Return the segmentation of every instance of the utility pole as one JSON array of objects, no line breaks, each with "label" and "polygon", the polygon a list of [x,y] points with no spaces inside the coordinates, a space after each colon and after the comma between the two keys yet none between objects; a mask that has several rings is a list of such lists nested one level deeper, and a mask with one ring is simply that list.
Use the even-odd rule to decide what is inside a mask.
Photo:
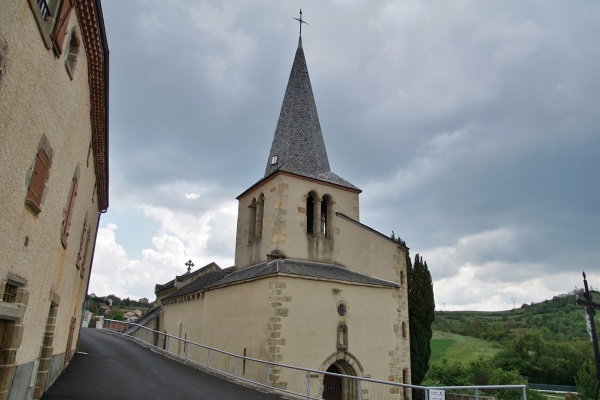
[{"label": "utility pole", "polygon": [[597,337],[595,329],[594,317],[596,309],[600,310],[600,304],[592,302],[592,297],[589,290],[585,272],[583,272],[584,292],[584,296],[585,300],[583,300],[578,297],[576,299],[576,304],[585,307],[587,325],[594,349],[596,368],[596,380],[593,389],[594,393],[594,399],[598,400],[598,394],[600,387],[600,354]]}]

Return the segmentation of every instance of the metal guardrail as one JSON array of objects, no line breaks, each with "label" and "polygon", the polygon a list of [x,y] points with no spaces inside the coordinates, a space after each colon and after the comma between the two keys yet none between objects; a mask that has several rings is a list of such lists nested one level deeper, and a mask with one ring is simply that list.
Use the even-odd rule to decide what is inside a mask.
[{"label": "metal guardrail", "polygon": [[376,400],[399,399],[442,400],[437,395],[443,389],[446,400],[476,400],[493,398],[526,400],[526,385],[426,387],[334,373],[261,360],[232,353],[196,343],[189,340],[151,329],[135,323],[105,319],[103,329],[134,340],[182,361],[227,377],[237,382],[302,399],[315,400],[326,398],[339,399]]}]

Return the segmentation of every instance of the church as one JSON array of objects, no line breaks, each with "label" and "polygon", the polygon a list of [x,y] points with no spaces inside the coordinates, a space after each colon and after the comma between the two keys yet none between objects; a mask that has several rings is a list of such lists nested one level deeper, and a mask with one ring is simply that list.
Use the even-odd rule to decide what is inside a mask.
[{"label": "church", "polygon": [[[192,272],[189,266],[187,272],[166,283],[156,285],[155,292],[163,307],[155,324],[158,330],[198,343],[252,358],[318,370],[395,382],[410,383],[410,358],[406,263],[408,249],[404,244],[361,223],[359,204],[360,189],[331,171],[300,36],[282,106],[263,177],[251,185],[237,197],[239,203],[235,249],[235,266],[223,269],[213,263]],[[269,384],[283,389],[292,385],[285,375],[273,370]],[[322,382],[319,396],[328,398]],[[343,398],[354,398],[353,393],[345,393]]]}]

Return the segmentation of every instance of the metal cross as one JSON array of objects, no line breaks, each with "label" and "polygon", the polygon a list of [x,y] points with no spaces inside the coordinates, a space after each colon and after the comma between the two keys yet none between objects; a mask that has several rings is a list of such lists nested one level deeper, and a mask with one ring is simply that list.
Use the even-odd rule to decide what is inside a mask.
[{"label": "metal cross", "polygon": [[189,273],[191,272],[191,268],[195,265],[194,264],[191,259],[189,260],[184,264],[189,268],[187,268],[187,272]]},{"label": "metal cross", "polygon": [[298,21],[299,21],[300,29],[300,38],[301,36],[301,32],[302,24],[307,24],[308,26],[308,23],[303,20],[302,17],[302,11],[300,8],[300,17],[299,19],[294,17],[292,18],[294,19]]},{"label": "metal cross", "polygon": [[595,355],[596,368],[595,399],[598,399],[598,394],[600,387],[600,352],[598,346],[598,342],[595,330],[594,317],[595,309],[600,309],[600,304],[593,302],[588,286],[585,272],[583,272],[584,292],[584,300],[577,298],[576,300],[576,304],[585,307],[589,333],[591,337]]}]

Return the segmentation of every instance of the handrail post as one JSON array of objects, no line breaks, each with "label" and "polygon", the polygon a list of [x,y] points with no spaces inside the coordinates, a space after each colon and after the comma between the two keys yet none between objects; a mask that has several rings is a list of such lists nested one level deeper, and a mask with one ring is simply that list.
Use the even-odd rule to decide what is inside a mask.
[{"label": "handrail post", "polygon": [[234,376],[236,382],[237,380],[237,373],[238,357],[236,356],[234,356]]},{"label": "handrail post", "polygon": [[211,368],[210,365],[210,360],[211,350],[212,349],[208,348],[207,364],[207,367],[210,368]]},{"label": "handrail post", "polygon": [[184,355],[185,359],[188,359],[188,342],[186,339],[184,342]]},{"label": "handrail post", "polygon": [[310,381],[310,371],[307,371],[307,399],[310,399],[310,386],[311,388]]},{"label": "handrail post", "polygon": [[477,386],[475,389],[475,399],[478,400],[479,397],[478,393],[479,395],[479,391]]},{"label": "handrail post", "polygon": [[358,400],[362,400],[362,381],[361,379],[357,379],[357,386],[358,396]]},{"label": "handrail post", "polygon": [[267,367],[267,386],[270,386],[270,376],[271,368],[271,364],[268,364]]},{"label": "handrail post", "polygon": [[526,387],[526,385],[524,385],[523,388],[523,400],[527,400]]}]

